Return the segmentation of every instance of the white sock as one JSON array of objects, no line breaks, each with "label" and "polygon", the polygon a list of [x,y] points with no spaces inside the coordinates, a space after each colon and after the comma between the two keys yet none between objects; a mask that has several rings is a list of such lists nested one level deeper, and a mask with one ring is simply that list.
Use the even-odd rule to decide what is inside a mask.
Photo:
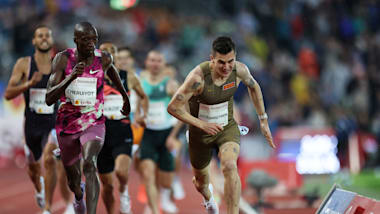
[{"label": "white sock", "polygon": [[162,188],[161,191],[161,199],[164,200],[170,201],[171,189],[167,188]]},{"label": "white sock", "polygon": [[125,192],[120,192],[120,195],[127,196],[129,196],[128,187],[126,184],[124,191]]}]

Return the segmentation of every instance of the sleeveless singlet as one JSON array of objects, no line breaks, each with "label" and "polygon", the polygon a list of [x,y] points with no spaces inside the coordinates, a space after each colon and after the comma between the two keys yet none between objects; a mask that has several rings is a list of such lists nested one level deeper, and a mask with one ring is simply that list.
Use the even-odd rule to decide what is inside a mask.
[{"label": "sleeveless singlet", "polygon": [[153,130],[164,130],[172,127],[175,123],[175,119],[167,112],[167,108],[171,98],[166,91],[166,86],[170,78],[166,76],[160,83],[153,85],[144,78],[142,80],[142,87],[149,99],[149,108],[147,118],[147,128]]},{"label": "sleeveless singlet", "polygon": [[[55,120],[55,112],[54,105],[50,106],[47,106],[45,100],[46,93],[46,89],[50,74],[46,75],[43,75],[42,79],[37,84],[23,92],[24,97],[25,101],[25,125],[29,128],[34,128],[38,130],[48,130],[54,128]],[[31,56],[30,69],[29,73],[28,80],[30,80],[35,72],[38,72],[38,68],[34,56]]]},{"label": "sleeveless singlet", "polygon": [[[225,126],[234,121],[233,116],[233,96],[237,88],[237,80],[236,67],[233,68],[232,72],[227,80],[220,86],[215,85],[212,79],[211,73],[211,69],[208,61],[200,64],[200,66],[204,75],[204,87],[203,91],[200,95],[194,96],[189,100],[190,111],[191,115],[205,121],[214,123],[218,123]],[[194,126],[189,128],[195,128]]]},{"label": "sleeveless singlet", "polygon": [[[122,110],[123,104],[123,99],[120,92],[118,91],[114,85],[111,80],[106,79],[105,81],[104,90],[104,111],[103,113],[107,120],[121,120],[124,122],[130,122],[129,117],[126,116],[121,114],[120,110]],[[127,74],[128,76],[127,71],[121,70],[120,69],[119,75],[122,83],[128,95],[130,95],[130,92],[128,87]]]},{"label": "sleeveless singlet", "polygon": [[[61,103],[58,110],[56,125],[57,134],[74,134],[85,130],[91,126],[99,124],[104,124],[105,120],[103,116],[104,94],[103,90],[104,84],[104,72],[102,68],[102,55],[100,50],[96,49],[94,52],[94,59],[92,65],[86,66],[82,75],[71,82],[70,85],[66,88],[65,93],[60,99]],[[76,49],[67,49],[64,53],[68,58],[67,65],[65,71],[65,76],[71,74],[77,62],[75,55]]]}]

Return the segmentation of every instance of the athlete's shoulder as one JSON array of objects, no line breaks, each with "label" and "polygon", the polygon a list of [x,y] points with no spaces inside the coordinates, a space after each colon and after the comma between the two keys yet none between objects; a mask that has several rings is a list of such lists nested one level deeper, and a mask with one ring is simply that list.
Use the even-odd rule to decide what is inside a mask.
[{"label": "athlete's shoulder", "polygon": [[28,70],[31,60],[31,56],[24,56],[26,57],[21,57],[17,59],[16,64],[14,66],[14,71],[16,72],[20,72],[24,73],[28,72]]},{"label": "athlete's shoulder", "polygon": [[199,82],[203,81],[204,77],[204,74],[202,69],[200,65],[201,65],[201,64],[197,66],[189,73],[189,74],[186,79],[188,79],[190,81],[194,81]]},{"label": "athlete's shoulder", "polygon": [[196,67],[198,67],[203,71],[207,70],[208,68],[209,70],[210,62],[211,61],[205,61],[201,63]]},{"label": "athlete's shoulder", "polygon": [[140,77],[143,79],[147,78],[149,76],[149,72],[145,70],[142,70],[140,73]]},{"label": "athlete's shoulder", "polygon": [[65,49],[65,50],[58,52],[54,57],[53,61],[53,65],[56,64],[60,63],[62,64],[66,63],[69,58],[70,58],[71,54],[69,49]]},{"label": "athlete's shoulder", "polygon": [[239,71],[248,71],[249,70],[247,65],[239,61],[236,61],[235,66],[236,66],[236,70]]},{"label": "athlete's shoulder", "polygon": [[21,57],[17,59],[16,64],[18,64],[22,66],[29,64],[31,60],[31,56],[23,56],[25,57]]}]

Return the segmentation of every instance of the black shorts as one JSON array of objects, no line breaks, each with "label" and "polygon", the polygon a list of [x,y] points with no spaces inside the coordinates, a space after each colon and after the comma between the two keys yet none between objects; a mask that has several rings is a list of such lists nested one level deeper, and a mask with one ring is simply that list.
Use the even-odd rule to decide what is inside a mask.
[{"label": "black shorts", "polygon": [[167,172],[173,172],[175,168],[175,164],[173,156],[166,146],[166,140],[171,132],[172,128],[162,130],[155,130],[145,129],[143,138],[141,143],[140,148],[139,156],[140,160],[149,159],[155,162],[160,170]]},{"label": "black shorts", "polygon": [[125,123],[118,120],[106,120],[105,125],[106,127],[106,131],[104,144],[98,156],[97,163],[98,172],[102,174],[109,173],[114,170],[115,162],[117,156],[121,154],[125,154],[131,157],[133,141],[133,136],[131,128],[129,123]]},{"label": "black shorts", "polygon": [[49,135],[54,127],[43,127],[38,129],[34,126],[29,125],[25,122],[24,129],[25,141],[27,146],[30,151],[30,156],[27,158],[31,161],[39,161],[43,153],[44,148],[48,141]]}]

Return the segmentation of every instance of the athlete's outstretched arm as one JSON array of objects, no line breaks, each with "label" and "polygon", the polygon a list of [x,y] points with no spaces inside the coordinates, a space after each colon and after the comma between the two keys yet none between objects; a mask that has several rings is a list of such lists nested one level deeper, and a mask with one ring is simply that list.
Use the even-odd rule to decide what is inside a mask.
[{"label": "athlete's outstretched arm", "polygon": [[168,112],[172,115],[178,119],[183,122],[199,128],[209,134],[214,135],[224,129],[220,125],[213,123],[208,123],[197,118],[193,116],[186,110],[186,106],[189,100],[192,96],[200,93],[203,89],[203,85],[204,83],[202,71],[198,65],[197,67],[190,72],[185,81],[179,88],[171,100],[168,106]]},{"label": "athlete's outstretched arm", "polygon": [[122,84],[119,74],[113,63],[113,59],[112,56],[108,52],[102,51],[102,60],[103,68],[107,75],[111,80],[121,94],[124,100],[123,109],[121,110],[122,114],[127,115],[130,113],[130,104],[128,96],[124,87]]},{"label": "athlete's outstretched arm", "polygon": [[67,56],[62,53],[64,52],[60,52],[55,56],[52,64],[52,68],[51,75],[50,77],[47,85],[46,104],[50,106],[51,105],[57,102],[57,101],[64,93],[66,89],[75,78],[83,73],[85,65],[83,62],[79,62],[74,68],[72,73],[69,75],[65,77],[64,72],[65,74],[65,69],[67,65],[67,60],[68,60]]},{"label": "athlete's outstretched arm", "polygon": [[261,130],[267,141],[269,145],[273,148],[275,148],[275,144],[273,142],[271,131],[270,131],[268,123],[268,117],[265,111],[265,108],[261,89],[259,85],[250,73],[248,67],[242,63],[238,62],[236,62],[237,71],[237,75],[240,80],[247,86],[249,94],[258,115],[260,120],[260,124]]},{"label": "athlete's outstretched arm", "polygon": [[28,63],[29,65],[30,63],[30,58],[28,57],[25,57],[18,59],[15,65],[7,87],[4,94],[5,99],[9,100],[14,98],[25,91],[29,88],[34,85],[41,80],[42,76],[43,75],[39,72],[35,72],[30,80],[29,81],[27,76],[28,74],[27,70],[29,69]]},{"label": "athlete's outstretched arm", "polygon": [[[135,116],[136,118],[136,122],[143,126],[145,126],[145,120],[147,116],[148,113],[149,101],[148,97],[144,91],[139,80],[136,75],[137,74],[130,72],[132,73],[128,73],[129,76],[132,84],[132,88],[136,93],[138,96],[138,108],[135,110],[139,113]],[[141,106],[143,113],[141,116],[139,107]]]}]

